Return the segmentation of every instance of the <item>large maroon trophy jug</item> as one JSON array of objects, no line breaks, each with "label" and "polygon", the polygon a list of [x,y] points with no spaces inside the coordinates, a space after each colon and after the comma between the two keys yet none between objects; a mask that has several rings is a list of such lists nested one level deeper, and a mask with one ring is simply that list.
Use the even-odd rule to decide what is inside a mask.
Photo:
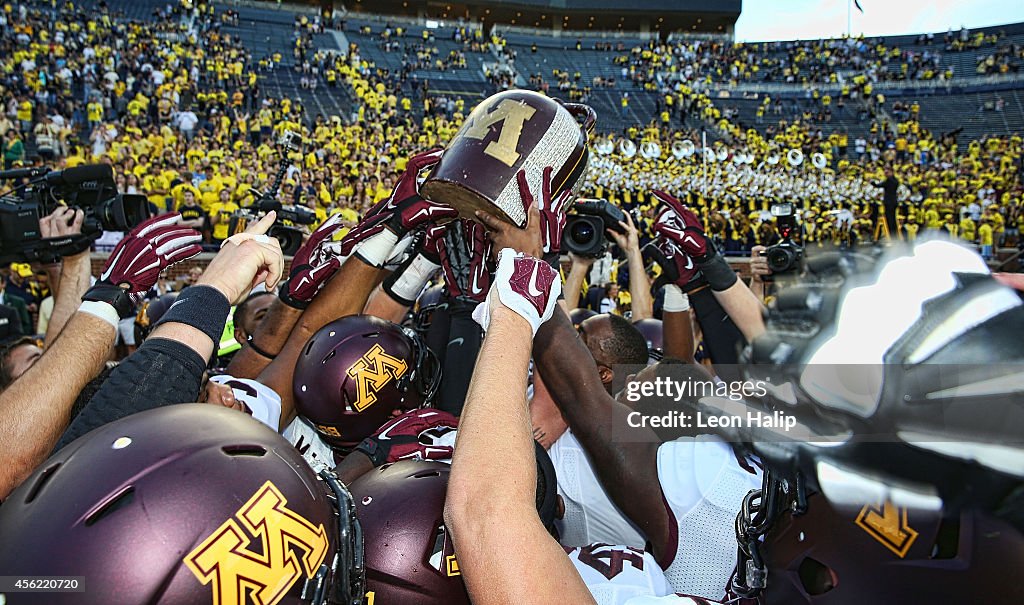
[{"label": "large maroon trophy jug", "polygon": [[588,139],[596,121],[596,112],[587,105],[560,102],[536,92],[524,90],[510,90],[493,95],[478,105],[449,143],[441,159],[421,187],[421,195],[433,201],[447,203],[458,210],[463,218],[474,219],[476,210],[484,210],[523,228],[526,223],[526,214],[517,181],[517,172],[524,170],[531,191],[536,199],[540,196],[543,171],[548,166],[553,167],[552,198],[566,190],[574,190],[581,181],[588,164]]}]

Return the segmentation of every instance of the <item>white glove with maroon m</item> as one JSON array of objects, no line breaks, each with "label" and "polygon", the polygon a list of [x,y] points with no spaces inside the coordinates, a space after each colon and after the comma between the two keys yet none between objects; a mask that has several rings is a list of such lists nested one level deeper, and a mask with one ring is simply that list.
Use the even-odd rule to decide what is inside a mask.
[{"label": "white glove with maroon m", "polygon": [[561,291],[561,282],[557,271],[544,261],[518,253],[510,248],[504,248],[499,253],[497,270],[485,301],[477,306],[473,313],[474,320],[486,330],[489,324],[491,314],[498,305],[502,305],[517,313],[529,322],[535,335],[541,325],[551,317]]}]

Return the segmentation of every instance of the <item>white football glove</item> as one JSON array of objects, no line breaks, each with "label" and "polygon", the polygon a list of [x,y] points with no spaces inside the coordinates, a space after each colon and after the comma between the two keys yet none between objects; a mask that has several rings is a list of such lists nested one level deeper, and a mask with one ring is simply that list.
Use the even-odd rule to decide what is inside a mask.
[{"label": "white football glove", "polygon": [[518,314],[529,322],[535,335],[541,325],[551,317],[561,291],[561,282],[557,271],[544,261],[518,253],[509,247],[500,251],[498,258],[498,267],[485,301],[479,304],[473,312],[473,318],[486,332],[492,311],[498,304],[503,305]]}]

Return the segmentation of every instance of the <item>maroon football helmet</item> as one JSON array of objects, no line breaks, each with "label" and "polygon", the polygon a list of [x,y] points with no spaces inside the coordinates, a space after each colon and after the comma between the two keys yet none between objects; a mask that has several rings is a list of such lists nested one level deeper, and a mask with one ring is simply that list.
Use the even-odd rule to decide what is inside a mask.
[{"label": "maroon football helmet", "polygon": [[375,468],[352,483],[350,488],[366,544],[366,595],[373,594],[375,603],[400,603],[404,605],[466,605],[470,604],[443,516],[450,465],[442,462],[405,460]]},{"label": "maroon football helmet", "polygon": [[314,474],[296,450],[279,435],[244,413],[209,404],[182,404],[142,412],[103,426],[76,440],[46,461],[0,506],[0,570],[21,576],[55,575],[84,577],[84,592],[7,594],[7,604],[214,603],[223,605],[246,602],[245,592],[254,591],[259,602],[283,604],[359,604],[363,599],[362,538],[349,493],[330,473]]},{"label": "maroon football helmet", "polygon": [[444,294],[444,287],[441,283],[430,287],[423,291],[416,303],[416,308],[414,314],[413,327],[421,336],[425,336],[429,330],[433,320],[434,313],[447,305]]},{"label": "maroon football helmet", "polygon": [[323,327],[310,338],[297,361],[293,378],[293,389],[297,412],[308,420],[326,443],[336,448],[351,449],[395,414],[431,404],[440,383],[441,365],[415,332],[379,318],[365,315],[353,315],[336,320]]},{"label": "maroon football helmet", "polygon": [[764,601],[766,605],[877,603],[1024,603],[1024,585],[1012,579],[1024,566],[1024,541],[1018,529],[983,512],[967,511],[954,515],[900,509],[891,504],[841,511],[819,494],[808,498],[807,512],[799,516],[783,513],[765,539],[763,551],[768,570]]},{"label": "maroon football helmet", "polygon": [[579,327],[585,320],[597,315],[597,313],[591,309],[581,308],[577,308],[570,311],[568,315],[574,327],[578,329]]},{"label": "maroon football helmet", "polygon": [[647,342],[649,353],[649,360],[653,362],[660,361],[664,356],[663,324],[662,320],[654,319],[641,319],[633,324],[642,335]]}]

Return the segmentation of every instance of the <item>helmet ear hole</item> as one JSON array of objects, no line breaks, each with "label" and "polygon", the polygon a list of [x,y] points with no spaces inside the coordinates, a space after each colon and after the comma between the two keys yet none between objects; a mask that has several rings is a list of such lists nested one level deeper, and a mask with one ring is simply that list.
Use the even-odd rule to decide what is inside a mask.
[{"label": "helmet ear hole", "polygon": [[805,591],[812,596],[822,595],[834,589],[838,583],[835,573],[828,567],[813,558],[807,557],[801,563],[798,570],[798,575]]},{"label": "helmet ear hole", "polygon": [[951,559],[958,557],[960,549],[960,518],[957,516],[950,518],[943,518],[940,523],[931,558],[936,560]]},{"label": "helmet ear hole", "polygon": [[221,448],[223,452],[229,456],[250,456],[259,457],[266,454],[266,450],[264,447],[257,445],[233,445],[231,446],[225,446]]}]

